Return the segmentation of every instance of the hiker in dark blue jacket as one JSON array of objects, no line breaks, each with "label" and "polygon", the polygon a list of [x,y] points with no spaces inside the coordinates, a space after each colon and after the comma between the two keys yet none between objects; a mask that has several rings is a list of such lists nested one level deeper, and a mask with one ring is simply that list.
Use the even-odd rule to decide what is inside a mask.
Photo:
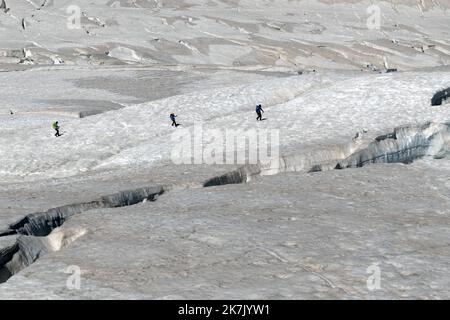
[{"label": "hiker in dark blue jacket", "polygon": [[264,109],[263,111],[261,104],[260,104],[256,106],[256,112],[258,116],[256,119],[257,121],[259,121],[257,120],[262,121],[262,113],[264,113]]},{"label": "hiker in dark blue jacket", "polygon": [[173,126],[177,127],[178,125],[176,122],[176,118],[177,116],[173,113],[170,114],[170,118],[172,121],[172,126]]}]

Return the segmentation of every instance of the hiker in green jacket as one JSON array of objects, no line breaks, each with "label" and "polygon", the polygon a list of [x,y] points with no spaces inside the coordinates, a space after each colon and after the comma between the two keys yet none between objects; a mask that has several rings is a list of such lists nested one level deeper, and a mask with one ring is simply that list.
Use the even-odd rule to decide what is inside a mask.
[{"label": "hiker in green jacket", "polygon": [[52,126],[55,131],[56,131],[55,136],[56,137],[57,137],[61,136],[59,132],[60,127],[58,121],[54,122]]}]

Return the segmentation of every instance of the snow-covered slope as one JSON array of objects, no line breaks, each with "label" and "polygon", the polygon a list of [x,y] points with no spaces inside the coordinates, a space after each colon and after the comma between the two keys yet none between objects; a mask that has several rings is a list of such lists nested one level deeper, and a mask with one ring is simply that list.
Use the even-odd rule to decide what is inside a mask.
[{"label": "snow-covered slope", "polygon": [[97,169],[153,163],[157,161],[171,162],[171,153],[179,141],[174,140],[174,128],[170,126],[168,115],[172,112],[179,114],[179,120],[184,126],[178,130],[187,130],[196,125],[203,125],[205,130],[209,128],[250,130],[255,127],[253,105],[263,103],[269,121],[260,124],[255,128],[279,130],[282,153],[289,153],[296,149],[306,153],[310,151],[323,149],[351,140],[358,131],[367,130],[367,136],[374,138],[378,135],[392,131],[397,126],[414,123],[443,122],[450,120],[450,109],[444,106],[430,107],[430,99],[434,91],[450,84],[450,74],[446,72],[412,72],[399,74],[344,76],[331,73],[323,76],[315,74],[265,80],[242,86],[200,91],[128,107],[81,119],[71,118],[61,122],[63,136],[55,141],[47,118],[43,120],[30,118],[26,127],[16,130],[23,116],[3,116],[4,122],[17,124],[1,129],[0,144],[7,151],[0,154],[0,171],[3,177],[14,179],[66,176]]}]

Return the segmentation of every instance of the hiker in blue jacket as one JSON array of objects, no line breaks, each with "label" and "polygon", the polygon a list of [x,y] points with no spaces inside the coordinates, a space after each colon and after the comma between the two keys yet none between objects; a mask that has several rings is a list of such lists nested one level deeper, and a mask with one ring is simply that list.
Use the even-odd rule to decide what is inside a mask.
[{"label": "hiker in blue jacket", "polygon": [[173,113],[170,114],[170,118],[172,121],[172,126],[173,126],[177,127],[178,125],[176,122],[176,118],[177,116]]},{"label": "hiker in blue jacket", "polygon": [[264,109],[263,111],[261,104],[260,104],[256,106],[256,112],[258,116],[256,119],[257,121],[259,121],[257,120],[262,121],[262,113],[264,113]]}]

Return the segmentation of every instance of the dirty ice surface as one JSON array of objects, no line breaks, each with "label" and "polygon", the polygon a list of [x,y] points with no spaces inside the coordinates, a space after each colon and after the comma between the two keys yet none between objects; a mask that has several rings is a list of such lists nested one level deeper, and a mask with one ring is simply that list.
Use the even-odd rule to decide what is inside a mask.
[{"label": "dirty ice surface", "polygon": [[[434,92],[450,87],[449,1],[381,1],[382,29],[369,30],[366,24],[368,1],[186,1],[77,1],[82,10],[81,29],[67,29],[68,1],[19,1],[5,0],[8,11],[0,8],[0,236],[0,299],[78,299],[173,299],[232,298],[255,299],[336,298],[449,299],[450,180],[449,145],[450,103],[432,107],[429,102]],[[175,164],[172,155],[182,138],[200,126],[207,135],[210,130],[270,130],[279,134],[280,156],[344,158],[343,146],[351,145],[355,152],[368,146],[377,137],[394,132],[399,127],[415,128],[431,123],[419,136],[413,131],[400,142],[410,147],[398,153],[413,154],[425,147],[425,157],[408,164],[383,163],[353,169],[312,172],[294,170],[270,176],[257,176],[247,183],[203,188],[202,182],[236,169],[239,165]],[[41,213],[56,207],[88,202],[120,191],[163,185],[167,191],[156,199],[129,206],[91,210],[76,214],[46,236],[9,234],[10,225],[32,213]],[[75,267],[81,271],[81,286],[76,291],[67,286],[68,272]],[[19,255],[37,254],[32,263],[9,274]],[[380,287],[370,291],[367,281],[374,267],[381,271]],[[257,123],[254,107],[261,102],[268,120]],[[26,242],[12,260],[4,250]],[[63,136],[55,139],[51,124],[58,119]],[[170,112],[178,114],[179,128],[171,127]],[[429,135],[432,146],[421,145],[423,135]],[[387,68],[397,68],[399,72],[385,73]]]}]

